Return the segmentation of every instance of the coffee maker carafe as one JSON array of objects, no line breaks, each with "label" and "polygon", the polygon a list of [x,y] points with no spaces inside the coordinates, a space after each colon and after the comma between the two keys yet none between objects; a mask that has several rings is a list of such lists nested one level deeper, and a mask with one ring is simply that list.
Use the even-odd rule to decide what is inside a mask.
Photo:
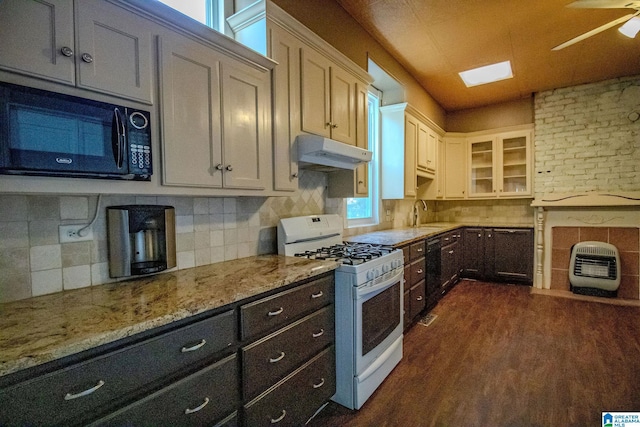
[{"label": "coffee maker carafe", "polygon": [[175,225],[175,209],[170,206],[144,205],[124,205],[107,207],[109,259],[109,271],[111,277],[123,277],[156,273],[176,266]]}]

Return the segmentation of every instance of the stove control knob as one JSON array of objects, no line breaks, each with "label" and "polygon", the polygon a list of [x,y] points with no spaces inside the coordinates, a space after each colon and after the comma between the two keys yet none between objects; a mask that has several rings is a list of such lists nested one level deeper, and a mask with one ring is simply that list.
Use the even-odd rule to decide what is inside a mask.
[{"label": "stove control knob", "polygon": [[388,264],[384,264],[382,267],[382,272],[385,273],[389,272],[390,270],[390,266]]},{"label": "stove control knob", "polygon": [[374,271],[372,270],[368,270],[366,274],[366,277],[368,281],[373,280],[375,276],[374,275]]}]

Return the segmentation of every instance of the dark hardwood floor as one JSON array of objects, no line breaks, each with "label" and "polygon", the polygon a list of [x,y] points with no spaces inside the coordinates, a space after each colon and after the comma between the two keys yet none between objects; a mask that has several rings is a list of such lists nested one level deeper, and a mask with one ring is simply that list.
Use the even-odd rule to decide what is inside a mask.
[{"label": "dark hardwood floor", "polygon": [[351,411],[332,402],[310,422],[310,426],[441,426],[461,427],[474,426],[601,426],[602,411],[640,411],[640,308],[613,305],[531,294],[530,287],[462,281],[430,311],[438,316],[430,326],[414,325],[404,337],[404,358],[359,412]]}]

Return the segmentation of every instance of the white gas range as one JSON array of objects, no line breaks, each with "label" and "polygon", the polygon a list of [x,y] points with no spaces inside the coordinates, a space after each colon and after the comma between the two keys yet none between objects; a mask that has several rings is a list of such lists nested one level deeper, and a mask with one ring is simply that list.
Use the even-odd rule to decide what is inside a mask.
[{"label": "white gas range", "polygon": [[317,259],[334,259],[342,264],[335,270],[335,310],[337,390],[332,400],[351,409],[359,409],[383,381],[402,358],[403,304],[403,252],[383,245],[342,242],[342,219],[337,215],[314,215],[283,219],[278,223],[278,254],[290,256],[299,256]]}]

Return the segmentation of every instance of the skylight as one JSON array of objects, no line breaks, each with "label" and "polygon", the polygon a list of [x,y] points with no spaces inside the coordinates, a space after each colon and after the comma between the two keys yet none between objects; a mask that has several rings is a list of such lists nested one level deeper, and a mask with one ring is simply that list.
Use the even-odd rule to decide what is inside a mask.
[{"label": "skylight", "polygon": [[510,61],[505,61],[498,63],[489,65],[461,72],[459,74],[467,87],[471,87],[503,80],[513,77]]}]

